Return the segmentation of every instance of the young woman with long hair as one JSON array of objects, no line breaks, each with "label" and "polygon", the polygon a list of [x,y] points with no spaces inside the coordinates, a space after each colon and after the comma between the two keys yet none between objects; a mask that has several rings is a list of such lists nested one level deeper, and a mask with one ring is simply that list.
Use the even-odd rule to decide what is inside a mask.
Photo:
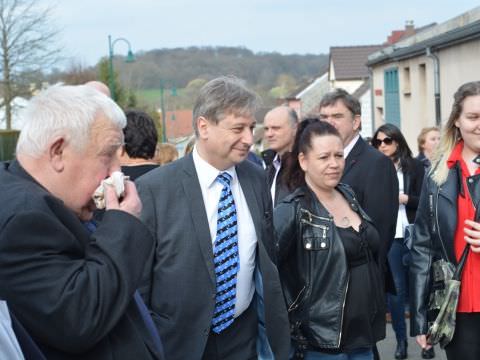
[{"label": "young woman with long hair", "polygon": [[432,263],[439,259],[445,259],[456,266],[467,244],[471,245],[462,274],[458,305],[456,311],[456,324],[452,341],[445,347],[448,360],[457,359],[467,360],[480,359],[480,290],[480,226],[478,210],[480,200],[480,81],[465,83],[455,93],[451,114],[443,129],[439,146],[432,161],[432,165],[423,187],[415,225],[415,235],[412,249],[411,276],[411,290],[412,334],[417,336],[417,341],[423,349],[431,346],[426,338],[429,322],[435,319],[429,318],[429,295],[432,291]]}]

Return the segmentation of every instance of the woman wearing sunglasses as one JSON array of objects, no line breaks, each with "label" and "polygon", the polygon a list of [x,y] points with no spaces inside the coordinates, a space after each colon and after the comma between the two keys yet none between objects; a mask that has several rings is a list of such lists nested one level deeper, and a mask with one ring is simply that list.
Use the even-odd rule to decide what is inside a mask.
[{"label": "woman wearing sunglasses", "polygon": [[[414,223],[424,176],[424,166],[420,161],[412,157],[412,153],[401,131],[394,124],[385,124],[377,129],[372,139],[372,145],[392,160],[396,168],[399,185],[399,205],[395,238],[389,251],[388,258],[396,289],[396,295],[388,294],[388,298],[392,321],[392,326],[396,334],[397,346],[395,353],[395,359],[407,359],[407,337],[405,317],[405,308],[407,285],[409,250],[404,242],[406,226]],[[428,353],[422,352],[422,358],[433,358],[432,350]]]},{"label": "woman wearing sunglasses", "polygon": [[345,165],[343,142],[338,132],[331,124],[314,119],[305,119],[299,124],[292,151],[286,163],[283,176],[292,193],[284,199],[274,210],[274,226],[277,237],[277,261],[291,326],[291,335],[297,358],[308,360],[373,360],[372,345],[385,337],[385,304],[381,274],[378,264],[378,255],[382,242],[372,221],[360,206],[352,189],[347,185],[339,184]]}]

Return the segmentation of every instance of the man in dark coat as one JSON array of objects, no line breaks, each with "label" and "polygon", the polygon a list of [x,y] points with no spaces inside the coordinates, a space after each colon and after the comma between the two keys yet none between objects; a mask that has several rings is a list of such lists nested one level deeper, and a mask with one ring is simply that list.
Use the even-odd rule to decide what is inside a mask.
[{"label": "man in dark coat", "polygon": [[274,108],[265,115],[264,124],[264,137],[268,144],[270,150],[275,152],[273,159],[266,164],[267,181],[271,194],[274,207],[287,195],[290,193],[282,177],[283,173],[285,159],[291,150],[294,141],[298,123],[298,117],[296,111],[288,106],[283,105]]},{"label": "man in dark coat", "polygon": [[120,168],[116,154],[123,142],[122,128],[126,122],[124,113],[111,99],[89,86],[53,86],[32,99],[23,114],[25,122],[17,144],[17,160],[2,164],[0,170],[0,281],[0,298],[7,301],[12,312],[48,359],[163,359],[161,344],[152,321],[139,295],[135,294],[148,254],[152,251],[153,239],[148,230],[138,218],[141,210],[141,204],[134,184],[126,180],[124,194],[118,199],[113,187],[107,186],[105,191],[106,211],[102,222],[92,234],[85,225],[92,217],[95,207],[91,196],[103,179]]}]

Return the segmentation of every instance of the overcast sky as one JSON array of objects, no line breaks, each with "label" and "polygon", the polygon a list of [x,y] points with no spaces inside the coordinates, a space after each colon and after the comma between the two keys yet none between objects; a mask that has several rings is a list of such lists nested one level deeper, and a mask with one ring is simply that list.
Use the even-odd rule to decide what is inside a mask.
[{"label": "overcast sky", "polygon": [[[60,41],[64,49],[64,55],[91,66],[108,53],[108,34],[114,39],[122,36],[131,42],[133,51],[192,46],[242,46],[255,51],[275,51],[285,54],[328,53],[330,46],[365,45],[383,43],[393,29],[403,29],[406,20],[413,20],[416,26],[422,26],[434,22],[441,23],[476,7],[480,2],[469,0],[402,0],[398,1],[350,0],[323,1],[318,0],[109,0],[41,0],[41,2],[55,5],[53,22],[61,29]],[[114,49],[115,54],[126,54],[126,45],[118,42]]]}]

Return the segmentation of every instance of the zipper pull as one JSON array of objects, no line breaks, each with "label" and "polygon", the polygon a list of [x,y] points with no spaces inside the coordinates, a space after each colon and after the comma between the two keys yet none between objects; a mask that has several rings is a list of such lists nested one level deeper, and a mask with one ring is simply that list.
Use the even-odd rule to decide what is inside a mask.
[{"label": "zipper pull", "polygon": [[429,194],[429,207],[430,219],[431,223],[432,233],[436,233],[436,226],[434,216],[434,209],[433,198],[433,194]]}]

